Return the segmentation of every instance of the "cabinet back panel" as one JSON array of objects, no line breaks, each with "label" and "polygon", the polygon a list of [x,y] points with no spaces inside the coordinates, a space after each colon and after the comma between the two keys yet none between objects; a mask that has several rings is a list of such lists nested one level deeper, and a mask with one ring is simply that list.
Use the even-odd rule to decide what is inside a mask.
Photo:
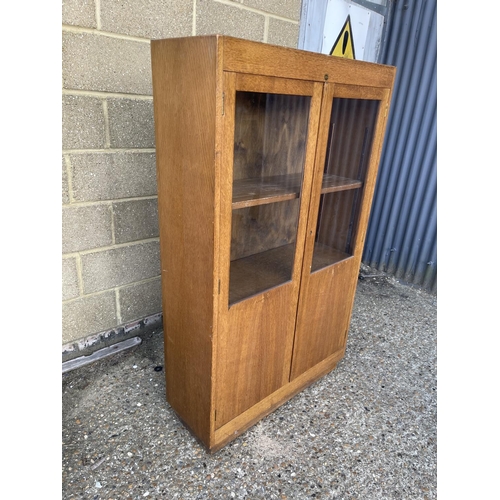
[{"label": "cabinet back panel", "polygon": [[294,173],[302,173],[307,135],[307,127],[310,103],[310,96],[283,95],[266,93],[237,91],[236,97],[234,151],[234,168],[233,179],[264,177]]},{"label": "cabinet back panel", "polygon": [[372,141],[378,113],[379,101],[374,100],[334,98],[332,108],[327,156],[325,164],[325,173],[363,181],[365,176],[368,159],[370,155]]},{"label": "cabinet back panel", "polygon": [[359,212],[360,190],[356,189],[333,193],[329,193],[322,195],[318,217],[317,232],[315,246],[315,253],[325,246],[352,255],[352,236],[355,232],[357,228],[357,221]]},{"label": "cabinet back panel", "polygon": [[[320,259],[315,258],[318,253],[323,254],[325,246],[352,256],[354,249],[353,245],[356,235],[360,213],[362,191],[366,178],[367,169],[370,157],[380,102],[374,99],[333,98],[329,129],[329,133],[324,170],[324,176],[336,176],[353,181],[360,181],[361,189],[351,189],[335,193],[326,193],[321,195],[319,206],[313,262],[320,263]],[[324,263],[332,264],[334,260]]]},{"label": "cabinet back panel", "polygon": [[287,201],[234,210],[232,214],[231,257],[231,261],[295,242],[296,238],[300,200],[296,199]]}]

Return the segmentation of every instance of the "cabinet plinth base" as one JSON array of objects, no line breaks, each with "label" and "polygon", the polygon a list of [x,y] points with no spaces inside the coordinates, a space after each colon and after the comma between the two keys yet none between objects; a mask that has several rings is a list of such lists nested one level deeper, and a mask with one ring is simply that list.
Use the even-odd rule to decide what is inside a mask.
[{"label": "cabinet plinth base", "polygon": [[337,364],[343,357],[345,353],[345,348],[335,353],[275,392],[215,431],[214,441],[211,446],[205,446],[208,452],[215,453],[231,441],[246,431],[252,426],[303,390],[331,371],[336,368]]}]

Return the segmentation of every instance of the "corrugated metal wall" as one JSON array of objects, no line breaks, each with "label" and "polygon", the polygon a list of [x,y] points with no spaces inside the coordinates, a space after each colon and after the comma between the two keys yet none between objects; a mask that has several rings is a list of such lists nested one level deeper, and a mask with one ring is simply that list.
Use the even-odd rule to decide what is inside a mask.
[{"label": "corrugated metal wall", "polygon": [[437,44],[436,36],[437,0],[398,0],[391,5],[386,35],[380,62],[397,66],[397,75],[377,184],[365,245],[363,262],[372,267],[389,273],[402,280],[435,292],[437,288],[437,215],[436,206],[437,184],[437,134],[436,130],[437,94],[436,84]]}]

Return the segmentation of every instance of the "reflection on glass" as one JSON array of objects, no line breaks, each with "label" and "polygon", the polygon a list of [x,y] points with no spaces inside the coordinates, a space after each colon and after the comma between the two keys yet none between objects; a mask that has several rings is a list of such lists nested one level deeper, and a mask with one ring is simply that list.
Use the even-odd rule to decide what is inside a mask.
[{"label": "reflection on glass", "polygon": [[369,160],[379,105],[379,101],[371,100],[337,98],[333,101],[327,150],[323,178],[311,271],[315,271],[353,255],[353,247],[358,223],[362,190]]},{"label": "reflection on glass", "polygon": [[265,290],[289,281],[292,275],[307,135],[310,101],[310,96],[283,95],[251,92],[236,92],[234,152],[230,279],[229,302],[231,304]]}]

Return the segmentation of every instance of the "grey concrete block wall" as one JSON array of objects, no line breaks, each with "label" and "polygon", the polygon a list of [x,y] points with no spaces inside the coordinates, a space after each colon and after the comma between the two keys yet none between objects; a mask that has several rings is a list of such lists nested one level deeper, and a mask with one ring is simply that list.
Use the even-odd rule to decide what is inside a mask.
[{"label": "grey concrete block wall", "polygon": [[150,71],[150,56],[149,43],[103,34],[98,34],[85,32],[63,31],[62,46],[62,72],[64,88],[79,90],[111,92],[152,95],[152,87]]},{"label": "grey concrete block wall", "polygon": [[188,36],[192,35],[192,24],[193,0],[101,0],[101,29],[105,31],[152,39]]},{"label": "grey concrete block wall", "polygon": [[277,0],[236,0],[245,6],[251,7],[263,11],[280,16],[281,17],[299,21],[300,17],[301,1]]},{"label": "grey concrete block wall", "polygon": [[82,297],[77,300],[71,300],[63,302],[62,309],[62,335],[63,345],[69,343],[75,339],[82,339],[88,336],[90,332],[98,332],[113,328],[120,320],[117,314],[116,297],[115,291],[107,291],[102,293]]},{"label": "grey concrete block wall", "polygon": [[154,126],[153,103],[151,99],[144,100],[132,99],[114,98],[108,100],[107,104],[109,121],[110,148],[155,148]]},{"label": "grey concrete block wall", "polygon": [[152,196],[157,194],[156,167],[155,163],[156,159],[154,152],[144,151],[130,152],[117,150],[108,152],[68,153],[67,157],[70,164],[69,172],[72,179],[72,197],[77,202],[83,202]]},{"label": "grey concrete block wall", "polygon": [[120,290],[119,297],[119,302],[121,314],[123,321],[130,321],[140,317],[150,316],[157,312],[161,309],[161,282],[159,276],[158,278],[124,287]]},{"label": "grey concrete block wall", "polygon": [[90,28],[97,28],[96,13],[96,7],[95,0],[63,0],[62,5],[62,18],[63,24],[72,25]]},{"label": "grey concrete block wall", "polygon": [[286,46],[295,48],[296,46],[299,34],[299,25],[278,19],[271,18],[269,21],[268,43],[276,45]]},{"label": "grey concrete block wall", "polygon": [[103,99],[89,96],[75,95],[63,95],[62,108],[62,145],[64,150],[73,149],[97,149],[104,148],[106,143],[106,127],[103,103]]},{"label": "grey concrete block wall", "polygon": [[113,203],[114,222],[116,243],[124,243],[147,239],[159,237],[158,217],[158,210],[157,197],[149,199],[131,200]]},{"label": "grey concrete block wall", "polygon": [[298,40],[301,0],[63,0],[62,9],[62,147],[62,334],[63,349],[100,333],[121,328],[161,312],[161,295],[155,150],[150,51],[150,39],[218,33],[296,48]]},{"label": "grey concrete block wall", "polygon": [[64,205],[69,203],[70,202],[69,193],[68,174],[67,169],[67,164],[66,160],[63,155],[62,162],[62,204]]},{"label": "grey concrete block wall", "polygon": [[84,206],[64,206],[62,212],[62,231],[65,236],[63,240],[63,253],[71,253],[101,247],[108,246],[113,243],[112,232],[112,215],[110,207],[104,204],[93,204]]},{"label": "grey concrete block wall", "polygon": [[63,300],[67,300],[75,298],[79,295],[79,289],[78,274],[76,258],[73,257],[63,259],[62,264],[62,273],[63,281],[62,296]]},{"label": "grey concrete block wall", "polygon": [[196,10],[197,34],[202,35],[206,35],[216,33],[258,41],[263,41],[265,32],[266,18],[260,14],[252,11],[236,8],[231,5],[203,0],[198,0]]},{"label": "grey concrete block wall", "polygon": [[158,240],[149,242],[140,243],[83,254],[81,258],[82,266],[82,273],[83,291],[88,294],[114,288],[160,275],[159,248]]}]

